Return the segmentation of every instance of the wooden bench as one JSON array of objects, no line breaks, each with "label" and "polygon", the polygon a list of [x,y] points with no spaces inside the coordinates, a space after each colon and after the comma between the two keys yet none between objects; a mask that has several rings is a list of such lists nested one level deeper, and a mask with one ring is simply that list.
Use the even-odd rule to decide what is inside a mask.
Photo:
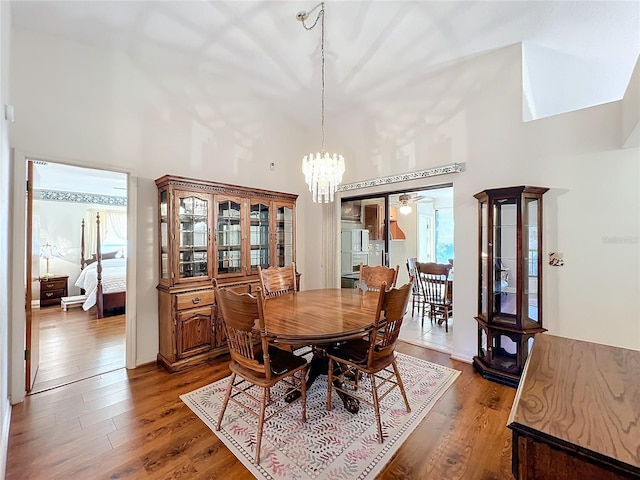
[{"label": "wooden bench", "polygon": [[67,308],[73,306],[81,306],[86,300],[86,295],[76,295],[78,296],[62,297],[61,300],[61,308],[63,311],[67,311]]}]

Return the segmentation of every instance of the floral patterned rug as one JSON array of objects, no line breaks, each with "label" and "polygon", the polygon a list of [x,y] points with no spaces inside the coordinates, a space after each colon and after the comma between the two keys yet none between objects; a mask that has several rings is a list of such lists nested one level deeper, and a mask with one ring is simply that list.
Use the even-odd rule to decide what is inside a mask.
[{"label": "floral patterned rug", "polygon": [[406,355],[397,352],[397,361],[412,411],[407,414],[402,398],[397,387],[381,401],[381,409],[384,443],[378,443],[374,410],[363,403],[358,414],[354,415],[346,411],[334,390],[332,411],[326,411],[327,376],[320,376],[309,389],[307,400],[307,423],[301,423],[300,401],[275,416],[264,425],[260,465],[253,465],[256,441],[256,419],[231,402],[227,408],[220,431],[214,431],[228,381],[228,377],[179,397],[223,442],[256,478],[279,480],[303,480],[373,479],[381,470],[413,430],[425,417],[436,402],[452,384],[460,372],[455,370]]}]

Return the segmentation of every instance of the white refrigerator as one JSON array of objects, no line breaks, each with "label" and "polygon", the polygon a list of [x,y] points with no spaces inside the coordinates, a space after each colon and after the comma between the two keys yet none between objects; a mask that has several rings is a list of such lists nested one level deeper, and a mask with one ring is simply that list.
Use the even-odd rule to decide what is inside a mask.
[{"label": "white refrigerator", "polygon": [[359,271],[359,266],[361,262],[365,265],[368,265],[369,233],[368,229],[353,229],[351,230],[343,230],[341,233],[341,272],[343,275],[353,273]]}]

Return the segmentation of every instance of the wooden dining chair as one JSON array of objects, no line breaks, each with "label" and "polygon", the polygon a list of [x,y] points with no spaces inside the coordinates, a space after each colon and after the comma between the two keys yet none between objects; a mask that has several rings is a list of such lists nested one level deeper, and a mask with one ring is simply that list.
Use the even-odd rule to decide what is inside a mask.
[{"label": "wooden dining chair", "polygon": [[271,267],[263,269],[258,265],[258,269],[262,291],[264,298],[270,298],[294,292],[296,291],[296,271],[295,264],[293,261],[290,266],[284,267]]},{"label": "wooden dining chair", "polygon": [[416,307],[417,306],[419,312],[422,308],[423,313],[425,308],[425,303],[423,290],[421,285],[419,276],[417,273],[416,267],[417,257],[409,257],[406,264],[409,277],[413,276],[414,280],[412,290],[412,317],[415,313]]},{"label": "wooden dining chair", "polygon": [[[331,345],[326,351],[329,359],[328,376],[327,410],[332,410],[332,389],[348,397],[352,397],[374,408],[376,417],[379,443],[383,442],[383,436],[380,412],[380,403],[389,392],[398,387],[403,398],[407,412],[411,410],[396,361],[395,348],[403,319],[406,313],[413,282],[413,277],[408,283],[398,288],[386,289],[386,283],[381,286],[374,322],[365,339],[350,340],[340,344]],[[353,375],[354,370],[368,376],[369,381],[358,382],[359,374]],[[334,372],[334,365],[339,367]]]},{"label": "wooden dining chair", "polygon": [[[258,266],[262,294],[265,300],[279,296],[296,292],[297,291],[296,278],[296,270],[295,263],[293,262],[289,267],[271,267],[264,269]],[[306,345],[295,345],[291,346],[281,345],[278,347],[290,351],[295,351],[299,355],[305,355],[312,351],[311,347]]]},{"label": "wooden dining chair", "polygon": [[393,268],[382,266],[367,266],[360,262],[359,278],[358,287],[361,291],[380,291],[382,283],[386,283],[388,289],[395,286],[399,269],[399,265]]},{"label": "wooden dining chair", "polygon": [[[280,400],[294,392],[299,392],[302,404],[302,421],[306,423],[306,376],[308,364],[304,358],[271,345],[268,340],[263,311],[263,299],[260,293],[255,296],[247,293],[239,294],[229,289],[216,288],[216,299],[222,314],[227,336],[231,359],[229,366],[232,373],[230,377],[216,429],[220,429],[228,402],[232,401],[258,419],[258,427],[254,463],[259,465],[261,444],[264,423],[291,404],[283,401],[267,415],[267,407],[274,405]],[[272,387],[281,382],[286,386],[279,395],[273,395]],[[260,408],[255,412],[256,401]]]},{"label": "wooden dining chair", "polygon": [[[448,322],[453,310],[452,301],[449,290],[449,278],[451,267],[452,266],[448,264],[426,263],[416,262],[416,268],[419,275],[425,302],[429,307],[429,316],[432,323],[435,320],[439,324],[445,323],[445,332],[448,332]],[[422,322],[422,326],[424,326],[424,313],[423,311]]]}]

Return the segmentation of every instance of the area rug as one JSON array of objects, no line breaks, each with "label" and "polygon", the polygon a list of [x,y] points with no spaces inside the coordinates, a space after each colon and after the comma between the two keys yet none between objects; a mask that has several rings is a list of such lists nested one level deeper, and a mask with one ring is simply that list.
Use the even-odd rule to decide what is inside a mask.
[{"label": "area rug", "polygon": [[231,402],[227,408],[220,431],[214,431],[228,381],[228,377],[179,397],[223,442],[256,478],[275,480],[304,480],[373,479],[382,469],[404,441],[423,419],[461,372],[406,355],[397,353],[397,361],[412,411],[407,414],[402,397],[397,388],[383,399],[380,407],[385,440],[381,445],[378,441],[375,414],[372,408],[362,404],[359,412],[354,415],[346,411],[338,396],[333,394],[333,411],[326,411],[327,376],[320,376],[309,389],[307,400],[307,423],[301,423],[301,407],[299,401],[272,418],[265,426],[263,434],[260,465],[253,465],[256,442],[256,419]]}]

